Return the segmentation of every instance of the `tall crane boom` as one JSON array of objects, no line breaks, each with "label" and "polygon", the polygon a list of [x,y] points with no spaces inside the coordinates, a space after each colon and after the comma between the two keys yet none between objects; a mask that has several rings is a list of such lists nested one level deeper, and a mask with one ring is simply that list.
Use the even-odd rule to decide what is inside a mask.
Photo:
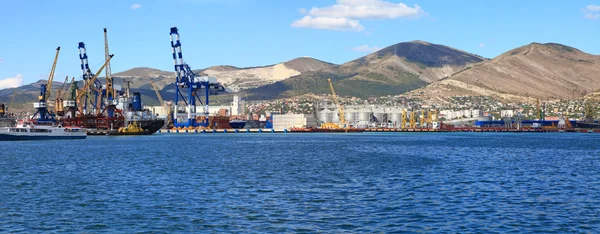
[{"label": "tall crane boom", "polygon": [[[49,100],[51,95],[53,79],[54,77],[56,65],[60,50],[60,47],[57,47],[56,52],[56,54],[54,60],[49,76],[46,89],[47,89],[47,91],[44,98],[45,100]],[[40,101],[42,101],[41,99],[40,97]]]},{"label": "tall crane boom", "polygon": [[[176,106],[179,102],[179,98],[181,97],[185,103],[186,107],[187,116],[184,121],[179,121],[177,117],[173,118],[174,126],[180,128],[209,127],[209,111],[209,97],[211,84],[215,84],[216,80],[212,82],[210,77],[197,77],[188,64],[184,63],[182,55],[180,36],[177,27],[172,27],[170,30],[170,35],[172,51],[172,57],[174,61],[174,68],[176,73],[175,88],[175,95],[174,102]],[[205,105],[204,112],[204,119],[199,123],[197,120],[196,100]],[[204,90],[205,99],[204,104],[198,95],[202,90],[203,88]]]},{"label": "tall crane boom", "polygon": [[38,123],[45,124],[55,124],[54,114],[48,111],[47,106],[47,102],[51,95],[51,90],[56,66],[58,57],[60,51],[60,47],[57,47],[55,56],[51,70],[49,76],[47,84],[42,84],[40,88],[40,93],[38,102],[33,103],[34,107],[36,110],[35,114],[30,118],[33,119]]},{"label": "tall crane boom", "polygon": [[341,105],[340,104],[337,96],[330,78],[326,79],[328,80],[333,97],[334,101],[338,107],[338,109],[340,120],[340,125],[345,125],[346,123],[344,112],[344,107]]},{"label": "tall crane boom", "polygon": [[153,81],[150,81],[153,88],[156,93],[158,99],[161,104],[166,111],[167,119],[167,125],[170,129],[173,125],[173,119],[171,106],[170,102],[165,102],[157,87]]},{"label": "tall crane boom", "polygon": [[[105,66],[106,88],[106,95],[108,102],[109,106],[110,105],[115,96],[114,95],[113,79],[112,76],[110,62],[107,62],[106,67]],[[108,43],[107,30],[108,29],[104,28],[104,32],[105,50],[105,60],[108,61],[110,58],[109,48]]]},{"label": "tall crane boom", "polygon": [[106,66],[107,63],[111,60],[114,55],[110,55],[109,59],[106,61],[105,62],[102,66],[95,74],[90,80],[88,80],[82,90],[84,91],[78,93],[76,97],[76,100],[78,100],[85,94],[85,90],[88,90],[93,83],[97,80],[97,78],[102,71]]},{"label": "tall crane boom", "polygon": [[11,101],[7,110],[8,111],[12,111],[12,106],[14,101],[14,97],[15,99],[17,89],[15,87],[15,89],[12,96]]},{"label": "tall crane boom", "polygon": [[164,107],[165,103],[163,99],[162,96],[158,90],[158,88],[153,81],[150,81],[153,88],[161,105],[163,105]]},{"label": "tall crane boom", "polygon": [[62,98],[62,94],[67,82],[68,82],[68,76],[66,76],[65,80],[61,86],[61,88],[57,90],[57,94],[55,95],[55,99],[57,100],[61,98]]}]

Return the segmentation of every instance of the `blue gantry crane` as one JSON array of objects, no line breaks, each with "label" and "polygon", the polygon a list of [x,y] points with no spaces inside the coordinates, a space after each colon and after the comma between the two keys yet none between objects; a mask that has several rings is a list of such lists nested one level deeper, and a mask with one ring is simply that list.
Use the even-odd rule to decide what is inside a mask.
[{"label": "blue gantry crane", "polygon": [[58,57],[60,50],[60,46],[56,50],[56,54],[53,63],[49,76],[48,80],[46,84],[42,84],[40,88],[40,93],[39,97],[38,102],[34,103],[34,107],[36,111],[32,118],[37,124],[53,124],[56,122],[54,116],[56,115],[53,113],[48,111],[47,106],[47,100],[50,99],[53,80],[56,66]]},{"label": "blue gantry crane", "polygon": [[86,92],[85,99],[83,106],[83,114],[87,114],[92,113],[88,108],[88,104],[91,104],[91,107],[96,115],[100,113],[103,108],[103,103],[101,98],[102,88],[102,84],[99,80],[95,79],[92,80],[93,75],[89,67],[88,61],[88,57],[86,51],[85,45],[83,42],[79,42],[79,47],[78,45],[79,53],[79,57],[81,62],[82,76],[84,82],[84,86],[89,82],[94,82],[93,84],[88,86],[90,90],[83,90],[83,92]]},{"label": "blue gantry crane", "polygon": [[[171,27],[170,32],[171,44],[174,62],[174,67],[176,74],[175,89],[176,89],[174,102],[175,110],[172,114],[176,115],[172,117],[174,123],[174,127],[208,127],[209,124],[208,119],[209,97],[211,84],[212,85],[216,84],[216,78],[213,82],[210,77],[197,77],[195,73],[191,70],[190,66],[183,62],[180,38],[177,27]],[[177,108],[180,98],[185,103],[187,118],[180,121],[177,117]],[[196,104],[197,99],[201,104],[205,104],[204,113],[204,118],[202,121],[198,122],[196,118],[197,115]],[[204,92],[205,99],[203,103],[198,93],[202,92],[203,90]]]}]

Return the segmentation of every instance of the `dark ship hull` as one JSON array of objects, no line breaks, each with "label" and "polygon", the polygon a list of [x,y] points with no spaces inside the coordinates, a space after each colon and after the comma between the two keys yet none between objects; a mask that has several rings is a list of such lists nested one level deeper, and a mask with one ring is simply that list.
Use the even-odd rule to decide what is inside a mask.
[{"label": "dark ship hull", "polygon": [[[106,117],[86,116],[71,118],[61,120],[63,126],[76,126],[84,128],[88,131],[98,132],[99,131],[104,132],[108,132],[112,130],[116,130],[120,128],[125,126],[125,122],[123,118],[110,118]],[[156,133],[160,129],[165,125],[165,121],[161,119],[152,119],[148,120],[137,120],[137,122],[140,126],[147,133],[143,135],[148,135]]]},{"label": "dark ship hull", "polygon": [[600,129],[600,123],[589,123],[581,122],[577,122],[576,124],[576,128],[591,129]]}]

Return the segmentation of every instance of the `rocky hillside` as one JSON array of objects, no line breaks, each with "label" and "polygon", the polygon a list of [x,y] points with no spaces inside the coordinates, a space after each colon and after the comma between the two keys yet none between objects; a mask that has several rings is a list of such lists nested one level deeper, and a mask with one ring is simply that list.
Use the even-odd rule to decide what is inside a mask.
[{"label": "rocky hillside", "polygon": [[[153,89],[149,81],[153,81],[157,86],[160,90],[161,89],[166,86],[170,83],[174,82],[175,78],[175,72],[164,71],[157,69],[142,67],[130,69],[129,70],[113,74],[114,81],[115,85],[124,85],[124,80],[130,81],[130,87],[133,89]],[[98,79],[103,83],[106,78],[102,77]]]},{"label": "rocky hillside", "polygon": [[334,66],[333,64],[310,58],[304,57],[274,65],[261,67],[241,68],[230,66],[217,66],[208,68],[200,71],[200,75],[207,75],[216,77],[219,82],[231,91],[235,92],[247,89],[260,87],[266,85],[271,84],[275,82],[284,80],[293,76],[299,75],[305,72],[316,71]]},{"label": "rocky hillside", "polygon": [[327,78],[334,80],[337,91],[340,95],[347,95],[363,97],[372,96],[379,96],[391,94],[399,94],[419,88],[453,74],[469,68],[485,60],[479,56],[445,46],[421,41],[414,41],[393,45],[361,58],[336,66],[316,71],[310,71],[273,84],[249,90],[251,97],[257,99],[267,99],[300,95],[308,93],[330,93]]},{"label": "rocky hillside", "polygon": [[532,43],[504,53],[491,60],[478,64],[474,67],[453,75],[448,78],[435,83],[423,89],[415,90],[412,94],[426,98],[433,98],[458,95],[479,95],[522,100],[529,97],[547,99],[580,97],[595,90],[600,89],[600,56],[591,55],[569,46],[553,43],[542,44],[538,43]]}]

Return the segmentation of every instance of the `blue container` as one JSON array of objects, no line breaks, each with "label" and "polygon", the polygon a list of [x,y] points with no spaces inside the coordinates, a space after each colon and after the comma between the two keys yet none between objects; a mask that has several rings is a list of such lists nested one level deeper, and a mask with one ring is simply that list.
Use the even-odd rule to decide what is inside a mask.
[{"label": "blue container", "polygon": [[134,111],[142,111],[142,107],[141,94],[138,92],[134,92],[133,97],[132,103],[132,107]]}]

